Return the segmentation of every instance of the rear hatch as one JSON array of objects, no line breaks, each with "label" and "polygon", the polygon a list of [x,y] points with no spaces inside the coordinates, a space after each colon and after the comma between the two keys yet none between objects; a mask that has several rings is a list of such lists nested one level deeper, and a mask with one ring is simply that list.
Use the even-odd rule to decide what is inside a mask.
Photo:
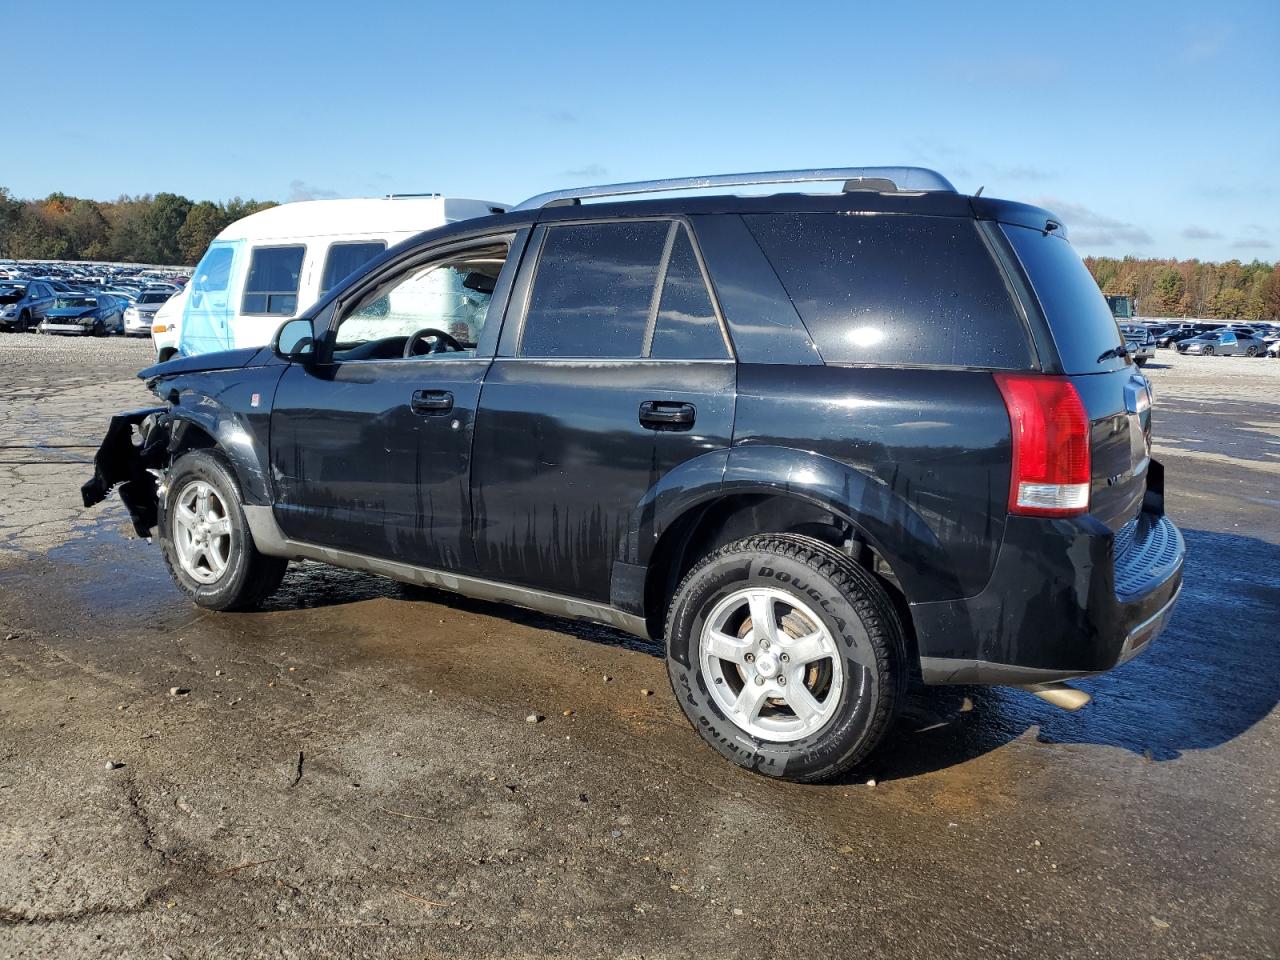
[{"label": "rear hatch", "polygon": [[1089,417],[1091,442],[1091,482],[1090,513],[1115,531],[1139,514],[1147,486],[1151,437],[1151,392],[1149,383],[1125,354],[1120,331],[1094,279],[1066,239],[1052,232],[1008,224],[1002,225],[1046,317],[1066,375],[1074,385]]}]

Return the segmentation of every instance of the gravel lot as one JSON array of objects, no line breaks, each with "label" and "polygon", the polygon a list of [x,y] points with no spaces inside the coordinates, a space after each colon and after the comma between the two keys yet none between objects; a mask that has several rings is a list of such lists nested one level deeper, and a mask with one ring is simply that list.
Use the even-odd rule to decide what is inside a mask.
[{"label": "gravel lot", "polygon": [[850,782],[820,788],[771,783],[719,761],[688,728],[670,694],[659,652],[609,631],[439,594],[407,594],[391,582],[298,564],[267,611],[214,615],[181,602],[154,546],[131,538],[119,503],[85,512],[77,492],[108,415],[152,400],[132,373],[151,359],[149,342],[0,335],[0,889],[0,957],[777,957],[1273,957],[1280,953],[1280,779],[1276,760],[1280,731],[1280,361],[1160,356],[1147,368],[1157,388],[1157,453],[1169,471],[1169,506],[1191,549],[1183,598],[1170,629],[1151,650],[1111,675],[1082,683],[1097,699],[1080,714],[1066,715],[1017,690],[919,690],[887,746]]}]

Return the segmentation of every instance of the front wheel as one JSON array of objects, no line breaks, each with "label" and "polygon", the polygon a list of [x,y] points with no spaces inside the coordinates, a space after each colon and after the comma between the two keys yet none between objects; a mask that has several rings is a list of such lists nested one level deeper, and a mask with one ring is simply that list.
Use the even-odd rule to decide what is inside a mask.
[{"label": "front wheel", "polygon": [[1215,353],[1214,347],[1207,345],[1202,348],[1202,355],[1209,356]]},{"label": "front wheel", "polygon": [[814,539],[791,535],[760,535],[729,544],[699,562],[678,587],[667,621],[668,672],[677,698],[694,728],[721,754],[740,765],[769,776],[804,782],[824,781],[845,773],[869,754],[890,728],[906,684],[904,631],[890,599],[875,578],[840,551]]},{"label": "front wheel", "polygon": [[22,333],[28,332],[30,325],[30,315],[24,311],[20,316],[16,325],[15,332]]},{"label": "front wheel", "polygon": [[242,610],[256,607],[279,586],[287,567],[287,560],[263,555],[257,550],[241,508],[240,488],[225,458],[210,450],[195,450],[180,457],[168,472],[166,501],[160,516],[160,538],[165,560],[177,586],[197,605],[216,610]]},{"label": "front wheel", "polygon": [[1247,347],[1244,354],[1248,357],[1256,357],[1258,354],[1258,347],[1250,345],[1252,346]]}]

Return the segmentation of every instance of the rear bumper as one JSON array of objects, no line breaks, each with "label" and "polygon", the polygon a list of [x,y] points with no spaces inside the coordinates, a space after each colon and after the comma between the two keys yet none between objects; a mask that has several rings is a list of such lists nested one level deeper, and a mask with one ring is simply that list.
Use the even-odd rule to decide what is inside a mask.
[{"label": "rear bumper", "polygon": [[1140,515],[1115,534],[1091,516],[1055,521],[1011,516],[991,580],[980,595],[960,600],[911,605],[921,656],[921,670],[926,683],[1026,684],[1068,679],[1108,671],[1146,649],[1168,623],[1181,589],[1185,544],[1176,526],[1163,514],[1158,465],[1153,464],[1153,488]]}]

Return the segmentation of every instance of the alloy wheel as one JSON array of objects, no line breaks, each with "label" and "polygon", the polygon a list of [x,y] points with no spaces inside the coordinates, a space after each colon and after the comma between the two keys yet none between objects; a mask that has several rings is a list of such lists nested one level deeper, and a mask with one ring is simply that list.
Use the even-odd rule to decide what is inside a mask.
[{"label": "alloy wheel", "polygon": [[181,489],[176,499],[174,514],[174,544],[180,565],[186,574],[199,583],[215,584],[225,573],[230,561],[233,537],[233,530],[227,507],[218,491],[205,480],[193,480]]},{"label": "alloy wheel", "polygon": [[710,692],[720,709],[748,734],[761,740],[792,742],[816,733],[835,716],[845,681],[845,661],[832,634],[815,612],[797,598],[776,588],[752,587],[735,591],[717,603],[706,620],[699,639],[699,660]]}]

